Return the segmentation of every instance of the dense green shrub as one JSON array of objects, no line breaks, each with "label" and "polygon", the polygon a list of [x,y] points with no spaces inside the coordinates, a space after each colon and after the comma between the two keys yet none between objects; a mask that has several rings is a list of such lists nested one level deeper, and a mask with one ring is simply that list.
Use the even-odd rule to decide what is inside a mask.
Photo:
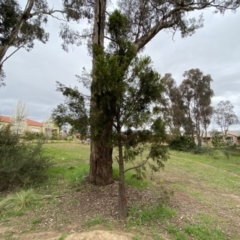
[{"label": "dense green shrub", "polygon": [[42,144],[43,143],[39,142],[32,144],[27,143],[23,140],[16,134],[11,133],[10,126],[5,127],[3,125],[0,129],[0,191],[1,191],[18,186],[22,186],[42,181],[45,179],[45,169],[49,166],[50,162],[48,157],[44,156],[42,152]]},{"label": "dense green shrub", "polygon": [[189,137],[184,135],[185,136],[178,136],[171,140],[169,144],[169,147],[174,150],[181,151],[189,151],[194,149],[196,145],[194,141]]},{"label": "dense green shrub", "polygon": [[219,147],[224,145],[222,134],[219,132],[213,132],[212,141],[212,145],[215,147]]},{"label": "dense green shrub", "polygon": [[42,140],[46,139],[43,133],[39,133],[31,132],[27,131],[29,132],[25,132],[22,138],[23,139],[29,141],[36,140],[40,140],[38,139]]}]

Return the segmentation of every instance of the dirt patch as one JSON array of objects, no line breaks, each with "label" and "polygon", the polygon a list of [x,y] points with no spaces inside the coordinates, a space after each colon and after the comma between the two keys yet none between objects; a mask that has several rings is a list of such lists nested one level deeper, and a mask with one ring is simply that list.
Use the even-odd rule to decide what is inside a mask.
[{"label": "dirt patch", "polygon": [[239,202],[240,204],[240,196],[239,196],[232,194],[222,194],[222,196],[229,198],[231,198]]},{"label": "dirt patch", "polygon": [[77,233],[73,234],[67,237],[66,240],[128,240],[132,239],[132,235],[124,233],[117,232],[101,231],[91,231],[93,232]]},{"label": "dirt patch", "polygon": [[80,233],[74,233],[67,236],[54,232],[44,232],[36,233],[26,234],[19,239],[21,240],[57,240],[62,237],[66,240],[128,240],[132,239],[132,235],[127,233],[112,231],[104,231],[97,230],[93,231]]},{"label": "dirt patch", "polygon": [[59,233],[55,232],[49,232],[45,231],[47,232],[34,233],[26,234],[18,239],[22,240],[56,240],[60,238],[62,236]]},{"label": "dirt patch", "polygon": [[[59,229],[63,230],[67,228],[68,230],[79,231],[84,230],[84,224],[86,221],[98,218],[99,223],[101,223],[101,219],[106,219],[110,221],[118,219],[118,183],[116,182],[112,184],[104,187],[98,187],[88,184],[84,184],[81,189],[77,189],[54,199],[55,204],[50,206],[46,205],[43,208],[37,209],[33,212],[29,212],[28,218],[34,218],[34,216],[41,216],[42,220],[38,225],[38,229]],[[161,197],[160,193],[156,195],[149,189],[140,190],[128,186],[126,187],[127,193],[128,207],[136,204],[149,203],[153,203],[159,201]]]},{"label": "dirt patch", "polygon": [[[101,229],[103,229],[105,224],[108,225],[115,225],[118,218],[118,183],[116,182],[112,184],[104,187],[97,187],[92,185],[86,184],[81,185],[79,188],[69,189],[68,192],[64,192],[64,191],[57,196],[53,196],[46,199],[43,206],[27,211],[23,216],[13,217],[7,223],[8,227],[4,227],[1,232],[3,236],[5,232],[11,230],[13,236],[20,237],[24,234],[24,238],[20,239],[53,239],[57,233],[73,233],[82,232],[92,226],[101,225]],[[157,191],[153,191],[152,189],[137,189],[126,185],[128,207],[138,204],[152,204],[160,202],[164,194],[161,190]],[[118,229],[124,228],[124,222],[118,221]],[[29,236],[24,233],[27,232],[39,232],[38,234]],[[44,232],[48,233],[50,235],[45,237]],[[121,239],[126,239],[126,235]],[[107,238],[98,238],[102,240]]]}]

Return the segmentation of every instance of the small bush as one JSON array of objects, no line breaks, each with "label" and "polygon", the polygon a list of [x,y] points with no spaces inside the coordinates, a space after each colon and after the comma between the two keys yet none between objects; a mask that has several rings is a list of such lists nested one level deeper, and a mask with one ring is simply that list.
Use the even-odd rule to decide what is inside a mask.
[{"label": "small bush", "polygon": [[181,151],[189,151],[195,148],[195,143],[190,137],[186,136],[179,136],[175,138],[169,143],[169,147],[174,150]]},{"label": "small bush", "polygon": [[2,126],[0,130],[0,192],[17,186],[23,186],[27,184],[31,184],[45,180],[45,172],[46,168],[50,165],[49,158],[43,155],[42,150],[42,142],[31,144],[27,144],[24,140],[20,139],[19,135],[11,133],[10,125],[6,127]]}]

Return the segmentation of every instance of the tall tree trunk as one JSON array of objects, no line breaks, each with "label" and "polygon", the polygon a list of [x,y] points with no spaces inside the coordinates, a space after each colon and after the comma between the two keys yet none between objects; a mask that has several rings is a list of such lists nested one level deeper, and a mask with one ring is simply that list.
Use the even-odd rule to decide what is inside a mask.
[{"label": "tall tree trunk", "polygon": [[[112,119],[109,119],[107,123],[101,129],[97,129],[97,133],[96,130],[97,122],[91,121],[91,144],[90,163],[89,182],[98,185],[107,185],[113,183],[112,168],[112,147],[108,144],[106,140],[111,136],[112,130]],[[104,38],[105,20],[106,4],[106,0],[96,0],[95,3],[94,16],[95,16],[94,20],[93,39],[93,44],[104,48]],[[91,119],[97,119],[101,122],[101,114],[103,114],[96,106],[94,95],[94,90],[95,89],[91,88],[91,106],[90,113]],[[97,56],[93,50],[93,74],[94,72],[95,64]],[[93,75],[92,87],[97,80],[97,76]]]}]

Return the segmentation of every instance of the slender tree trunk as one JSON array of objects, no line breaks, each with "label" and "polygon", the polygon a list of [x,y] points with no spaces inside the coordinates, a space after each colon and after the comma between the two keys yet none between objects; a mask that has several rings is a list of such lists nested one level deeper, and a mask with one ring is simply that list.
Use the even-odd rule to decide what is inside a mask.
[{"label": "slender tree trunk", "polygon": [[119,184],[118,203],[118,213],[119,219],[126,219],[127,215],[127,202],[125,186],[124,173],[124,164],[122,144],[121,133],[120,128],[118,131],[118,142],[119,160]]},{"label": "slender tree trunk", "polygon": [[197,141],[198,147],[201,147],[202,143],[201,138],[201,134],[200,125],[199,116],[197,116],[196,118],[195,116],[196,122],[196,129]]},{"label": "slender tree trunk", "polygon": [[[90,111],[91,121],[91,144],[90,163],[89,182],[98,185],[107,185],[113,183],[112,168],[112,147],[108,144],[106,140],[111,136],[112,130],[112,119],[109,119],[107,123],[102,128],[96,130],[97,122],[92,121],[97,119],[101,122],[101,114],[103,114],[96,106],[94,96],[94,90],[95,89],[91,88],[91,107]],[[93,44],[104,48],[104,38],[105,20],[106,4],[106,0],[96,0],[95,3],[94,15],[95,15],[94,23],[93,36]],[[93,74],[94,72],[95,64],[97,56],[93,51]],[[97,80],[97,76],[93,76],[92,87]]]}]

